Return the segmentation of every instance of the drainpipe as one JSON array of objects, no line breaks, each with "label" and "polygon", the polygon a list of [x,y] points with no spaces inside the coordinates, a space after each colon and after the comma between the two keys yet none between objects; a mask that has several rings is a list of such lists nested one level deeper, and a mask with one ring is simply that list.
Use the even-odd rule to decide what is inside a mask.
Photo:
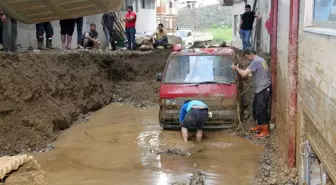
[{"label": "drainpipe", "polygon": [[272,27],[271,34],[271,52],[270,50],[271,56],[271,69],[272,89],[272,115],[272,122],[276,123],[275,122],[276,116],[275,118],[276,112],[276,88],[277,68],[277,39],[278,15],[278,0],[274,0],[272,1],[271,10],[271,29]]},{"label": "drainpipe", "polygon": [[289,83],[289,93],[288,116],[288,167],[295,167],[295,153],[296,147],[295,143],[296,139],[296,126],[297,104],[297,95],[298,73],[298,40],[299,18],[300,0],[290,0],[290,7],[289,30],[289,42],[288,61]]}]

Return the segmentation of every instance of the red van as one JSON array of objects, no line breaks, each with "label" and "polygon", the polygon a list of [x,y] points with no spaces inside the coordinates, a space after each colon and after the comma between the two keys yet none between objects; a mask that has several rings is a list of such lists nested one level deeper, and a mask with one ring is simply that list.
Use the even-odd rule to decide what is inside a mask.
[{"label": "red van", "polygon": [[231,66],[234,63],[239,63],[238,57],[231,48],[223,47],[225,48],[209,48],[187,49],[175,49],[170,55],[167,61],[163,73],[156,74],[156,80],[161,82],[160,89],[160,102],[159,121],[161,128],[166,129],[179,127],[179,110],[186,100],[200,100],[209,106],[209,119],[204,128],[228,128],[234,126],[238,121],[237,104],[241,105],[241,99],[239,89],[242,89],[242,81],[236,73],[232,71]]}]

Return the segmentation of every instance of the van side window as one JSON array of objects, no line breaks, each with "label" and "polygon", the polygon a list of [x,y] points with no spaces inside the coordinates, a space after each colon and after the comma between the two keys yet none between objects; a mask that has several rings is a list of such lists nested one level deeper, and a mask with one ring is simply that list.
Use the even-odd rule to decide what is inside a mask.
[{"label": "van side window", "polygon": [[191,32],[188,32],[187,37],[192,36]]}]

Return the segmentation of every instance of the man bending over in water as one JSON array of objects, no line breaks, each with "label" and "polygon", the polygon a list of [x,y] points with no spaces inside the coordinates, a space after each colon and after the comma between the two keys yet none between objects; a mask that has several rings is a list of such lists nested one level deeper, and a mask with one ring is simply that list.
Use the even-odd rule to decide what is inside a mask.
[{"label": "man bending over in water", "polygon": [[197,100],[189,100],[183,103],[185,104],[181,107],[180,113],[180,117],[179,120],[181,127],[182,136],[184,141],[187,142],[188,140],[188,131],[189,127],[196,127],[197,132],[196,133],[196,137],[198,142],[202,139],[203,131],[203,127],[205,123],[208,119],[209,118],[208,111],[208,106],[202,102]]}]

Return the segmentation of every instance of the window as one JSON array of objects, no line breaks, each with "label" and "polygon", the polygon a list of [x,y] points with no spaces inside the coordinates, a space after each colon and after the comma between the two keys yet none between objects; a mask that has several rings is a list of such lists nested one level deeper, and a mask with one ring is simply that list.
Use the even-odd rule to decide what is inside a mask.
[{"label": "window", "polygon": [[173,2],[169,2],[169,8],[173,8]]},{"label": "window", "polygon": [[165,74],[164,83],[174,83],[178,84],[201,83],[201,82],[214,83],[230,84],[235,82],[234,75],[231,69],[232,60],[229,58],[221,56],[208,56],[198,55],[196,56],[179,56],[170,58],[168,67]]},{"label": "window", "polygon": [[161,0],[157,0],[156,3],[157,1],[156,7],[160,7],[161,5]]},{"label": "window", "polygon": [[336,29],[336,1],[334,0],[314,0],[313,17],[313,25],[317,25],[318,27],[325,28],[331,28]]},{"label": "window", "polygon": [[151,0],[140,0],[141,4],[141,8],[144,9],[151,9],[155,10],[155,1]]}]

